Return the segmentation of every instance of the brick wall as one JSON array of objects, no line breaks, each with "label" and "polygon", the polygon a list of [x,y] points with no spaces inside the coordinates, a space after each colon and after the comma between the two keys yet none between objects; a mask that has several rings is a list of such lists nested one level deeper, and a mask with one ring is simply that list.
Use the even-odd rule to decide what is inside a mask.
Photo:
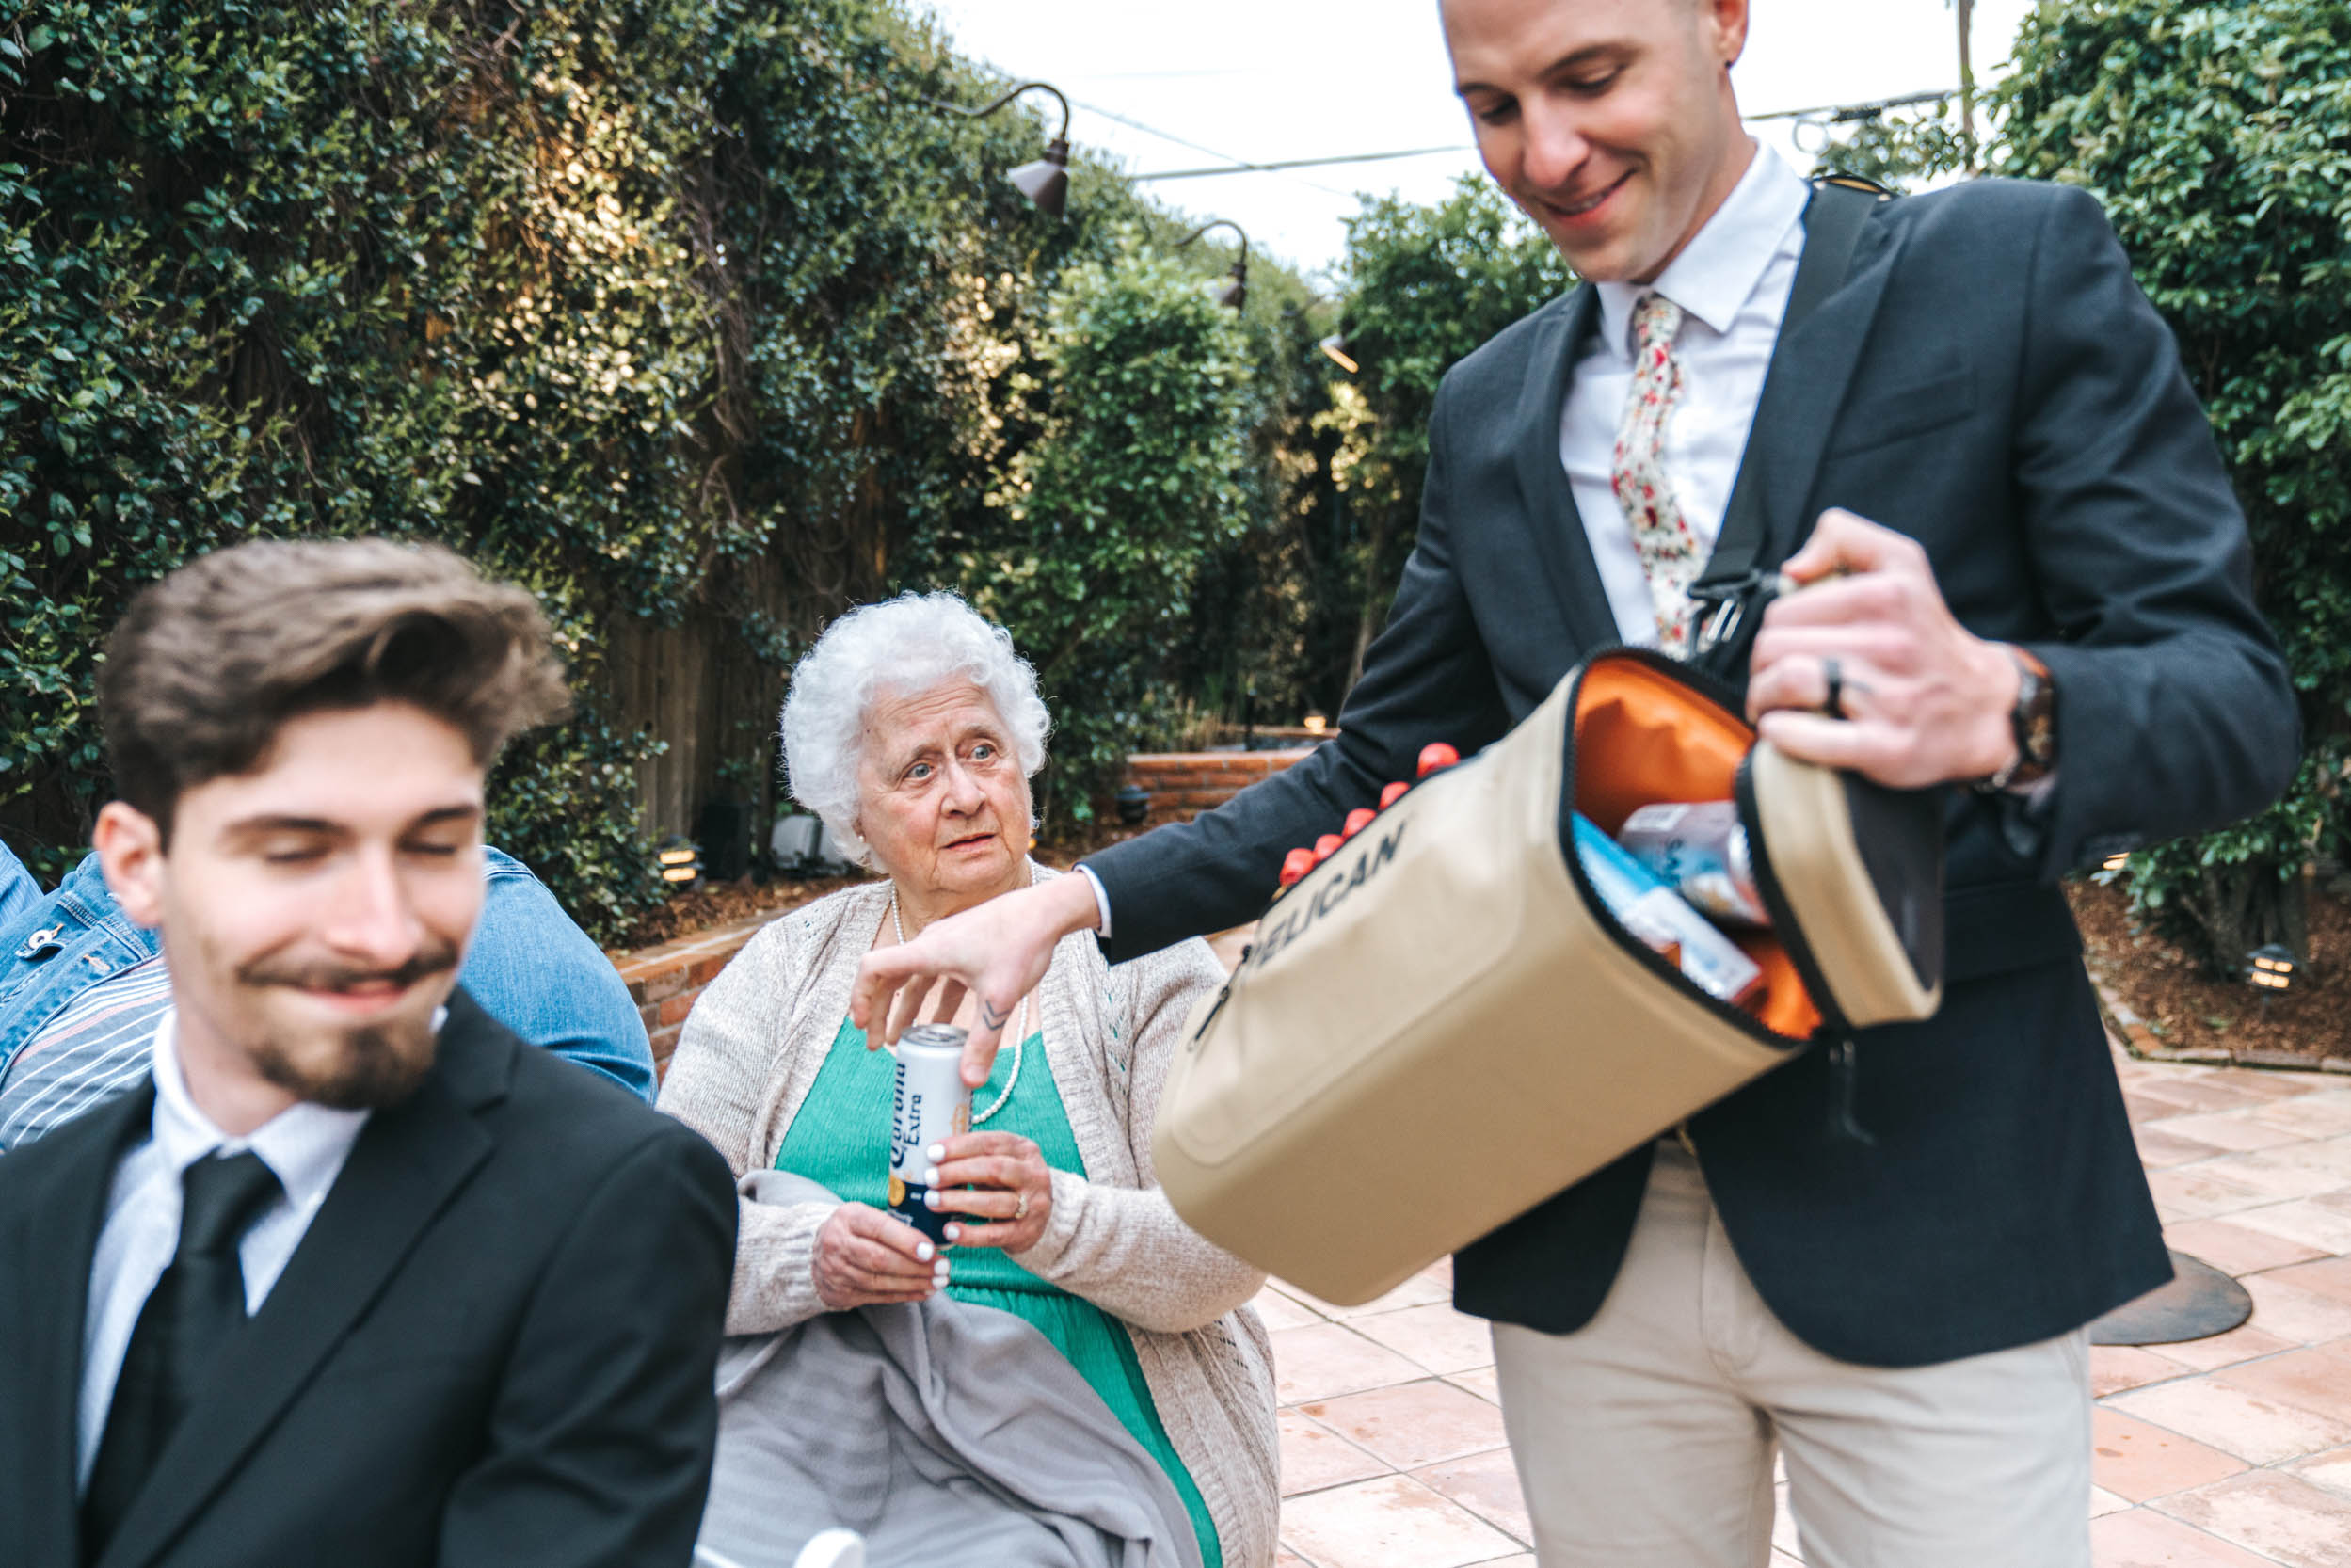
[{"label": "brick wall", "polygon": [[614,962],[639,1010],[651,1042],[657,1076],[664,1072],[693,1003],[725,966],[761,927],[786,911],[766,911],[750,918],[712,928],[661,945],[614,956]]},{"label": "brick wall", "polygon": [[1249,785],[1286,769],[1312,753],[1310,748],[1277,751],[1156,753],[1130,755],[1125,781],[1141,785],[1152,793],[1150,824],[1185,819],[1221,804]]}]

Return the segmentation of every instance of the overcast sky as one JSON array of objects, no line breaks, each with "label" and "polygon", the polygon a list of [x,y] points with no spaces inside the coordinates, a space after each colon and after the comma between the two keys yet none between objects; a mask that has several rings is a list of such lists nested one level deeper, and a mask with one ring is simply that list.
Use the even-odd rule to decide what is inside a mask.
[{"label": "overcast sky", "polygon": [[[1439,148],[1462,150],[1393,161],[1150,183],[1149,190],[1200,218],[1233,218],[1264,248],[1312,273],[1337,261],[1358,192],[1398,192],[1416,201],[1441,199],[1460,173],[1478,169],[1464,114],[1453,95],[1433,0],[926,0],[961,52],[1014,76],[1049,80],[1074,100],[1072,136],[1136,175],[1255,162]],[[1749,45],[1733,76],[1743,112],[1754,115],[1957,87],[1957,26],[1950,0],[1754,0]],[[2031,0],[1976,0],[1973,49],[1978,78],[1995,75]],[[1791,121],[1767,120],[1753,129],[1803,170],[1812,157],[1790,147]],[[1030,100],[1051,115],[1050,98],[1033,93]]]}]

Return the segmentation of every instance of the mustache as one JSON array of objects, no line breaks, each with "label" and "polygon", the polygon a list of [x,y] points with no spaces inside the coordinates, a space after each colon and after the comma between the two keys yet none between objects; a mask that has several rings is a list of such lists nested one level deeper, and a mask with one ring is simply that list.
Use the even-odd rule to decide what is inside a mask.
[{"label": "mustache", "polygon": [[281,961],[269,958],[256,959],[235,969],[236,980],[248,985],[278,985],[311,990],[345,992],[369,984],[388,984],[402,990],[425,978],[456,969],[459,955],[455,944],[438,942],[422,949],[404,964],[390,969],[357,967],[328,960]]}]

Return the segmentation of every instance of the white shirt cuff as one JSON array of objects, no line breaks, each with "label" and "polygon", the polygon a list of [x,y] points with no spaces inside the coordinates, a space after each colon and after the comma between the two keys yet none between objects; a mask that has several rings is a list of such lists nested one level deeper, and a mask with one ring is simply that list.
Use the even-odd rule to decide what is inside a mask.
[{"label": "white shirt cuff", "polygon": [[1107,892],[1099,877],[1087,866],[1081,863],[1075,870],[1086,878],[1094,893],[1098,917],[1097,936],[1106,940],[1112,937],[1112,911]]}]

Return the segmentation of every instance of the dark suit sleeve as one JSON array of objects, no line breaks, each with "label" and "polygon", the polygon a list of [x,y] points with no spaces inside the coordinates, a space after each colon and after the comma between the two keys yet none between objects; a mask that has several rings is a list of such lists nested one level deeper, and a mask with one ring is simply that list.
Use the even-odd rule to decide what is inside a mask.
[{"label": "dark suit sleeve", "polygon": [[1384,630],[1367,651],[1365,670],[1338,716],[1342,734],[1293,767],[1259,783],[1190,823],[1170,824],[1092,856],[1085,863],[1100,879],[1110,902],[1113,936],[1102,945],[1113,963],[1255,919],[1270,899],[1287,851],[1337,829],[1348,810],[1373,803],[1387,781],[1411,777],[1418,751],[1431,741],[1445,740],[1467,756],[1504,733],[1510,726],[1490,661],[1455,569],[1447,460],[1447,430],[1458,397],[1450,379],[1440,391],[1431,418],[1430,470],[1424,484],[1418,532]]},{"label": "dark suit sleeve", "polygon": [[514,1344],[488,1428],[487,1451],[459,1479],[443,1515],[440,1568],[686,1568],[708,1488],[716,1430],[714,1374],[731,1269],[736,1216],[732,1179],[716,1152],[682,1126],[664,1126],[579,1198]]},{"label": "dark suit sleeve", "polygon": [[2037,240],[2014,456],[2020,503],[2038,584],[2061,640],[2030,645],[2050,667],[2058,696],[2058,775],[2053,799],[2040,814],[2042,872],[2053,878],[2085,860],[2217,825],[2263,808],[2289,782],[2299,749],[2299,715],[2282,656],[2252,602],[2247,533],[2206,418],[2184,376],[2170,332],[2139,289],[2103,212],[2088,194],[2060,186]]}]

